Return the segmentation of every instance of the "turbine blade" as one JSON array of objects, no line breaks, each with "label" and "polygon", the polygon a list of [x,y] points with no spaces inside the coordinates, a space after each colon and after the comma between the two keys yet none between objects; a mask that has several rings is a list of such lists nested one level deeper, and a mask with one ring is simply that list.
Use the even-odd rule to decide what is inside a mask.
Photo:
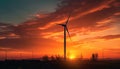
[{"label": "turbine blade", "polygon": [[70,13],[66,21],[66,25],[67,25],[71,16],[71,13]]},{"label": "turbine blade", "polygon": [[62,24],[56,24],[62,26],[64,25]]},{"label": "turbine blade", "polygon": [[71,41],[72,41],[69,31],[67,27],[68,26],[65,27],[69,37]]}]

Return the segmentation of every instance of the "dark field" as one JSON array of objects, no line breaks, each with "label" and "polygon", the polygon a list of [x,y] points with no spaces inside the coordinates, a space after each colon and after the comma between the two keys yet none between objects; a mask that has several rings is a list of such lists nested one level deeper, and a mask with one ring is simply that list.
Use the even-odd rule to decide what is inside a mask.
[{"label": "dark field", "polygon": [[97,61],[83,60],[75,60],[77,61],[70,60],[66,61],[58,60],[48,60],[44,61],[36,60],[18,60],[20,61],[16,60],[10,60],[8,61],[0,61],[0,69],[120,69],[120,60],[101,60]]}]

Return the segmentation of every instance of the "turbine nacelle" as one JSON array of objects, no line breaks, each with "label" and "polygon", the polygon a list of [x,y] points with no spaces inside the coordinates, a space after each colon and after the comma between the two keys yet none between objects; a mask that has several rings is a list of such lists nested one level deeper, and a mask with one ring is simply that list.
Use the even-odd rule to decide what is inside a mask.
[{"label": "turbine nacelle", "polygon": [[66,24],[56,24],[64,27],[66,27]]}]

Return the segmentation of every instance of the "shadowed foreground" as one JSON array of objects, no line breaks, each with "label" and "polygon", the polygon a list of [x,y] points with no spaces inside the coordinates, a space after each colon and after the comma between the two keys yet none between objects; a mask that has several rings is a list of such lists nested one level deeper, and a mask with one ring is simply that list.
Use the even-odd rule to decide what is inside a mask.
[{"label": "shadowed foreground", "polygon": [[82,60],[72,61],[74,60],[65,61],[67,62],[60,60],[51,60],[47,61],[49,60],[44,61],[36,60],[23,60],[17,61],[19,60],[15,61],[17,60],[8,60],[10,61],[6,60],[8,61],[0,61],[0,69],[120,69],[120,60],[106,60],[102,61],[104,60],[96,61]]}]

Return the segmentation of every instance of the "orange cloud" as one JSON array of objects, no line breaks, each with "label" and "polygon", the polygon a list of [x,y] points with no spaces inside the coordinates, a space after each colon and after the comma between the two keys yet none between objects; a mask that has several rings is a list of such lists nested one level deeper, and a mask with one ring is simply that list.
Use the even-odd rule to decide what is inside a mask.
[{"label": "orange cloud", "polygon": [[116,34],[118,35],[112,35],[100,36],[96,37],[96,39],[104,39],[108,40],[111,39],[115,39],[120,38],[120,34]]}]

